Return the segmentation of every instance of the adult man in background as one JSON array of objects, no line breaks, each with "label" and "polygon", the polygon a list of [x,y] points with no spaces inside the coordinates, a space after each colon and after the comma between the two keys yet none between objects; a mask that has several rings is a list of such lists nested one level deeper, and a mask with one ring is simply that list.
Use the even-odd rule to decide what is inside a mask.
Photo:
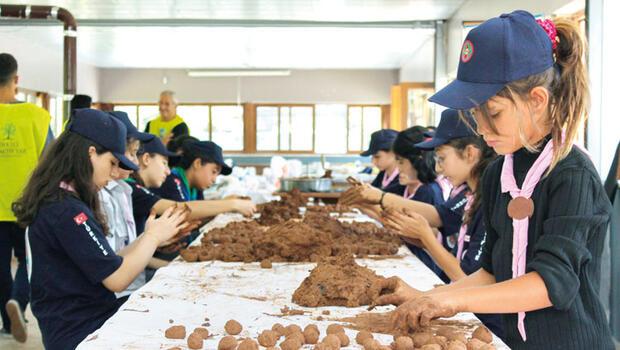
[{"label": "adult man in background", "polygon": [[173,91],[166,90],[166,91],[161,92],[159,100],[159,109],[160,115],[156,118],[148,122],[144,132],[155,135],[160,138],[165,146],[173,138],[183,135],[189,135],[189,130],[187,125],[181,117],[177,115],[177,111],[178,101]]},{"label": "adult man in background", "polygon": [[[17,73],[17,62],[12,55],[0,52],[0,170],[0,230],[0,312],[3,324],[2,333],[11,333],[18,342],[25,342],[27,338],[27,328],[23,314],[29,301],[30,291],[27,274],[25,246],[25,230],[16,224],[16,219],[11,209],[12,204],[21,194],[45,147],[53,138],[50,127],[51,117],[47,111],[33,104],[16,101],[17,86],[19,79]],[[13,253],[19,262],[14,281],[11,272],[11,262]]]}]

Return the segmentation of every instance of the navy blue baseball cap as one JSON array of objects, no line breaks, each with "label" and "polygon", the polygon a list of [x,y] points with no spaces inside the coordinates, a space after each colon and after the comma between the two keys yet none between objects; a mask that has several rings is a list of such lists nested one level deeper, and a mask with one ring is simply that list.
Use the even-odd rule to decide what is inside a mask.
[{"label": "navy blue baseball cap", "polygon": [[104,112],[93,109],[77,109],[74,116],[67,125],[67,129],[88,139],[96,143],[113,154],[119,160],[119,164],[123,169],[137,171],[139,167],[125,156],[127,132],[126,128],[121,122]]},{"label": "navy blue baseball cap", "polygon": [[197,141],[189,140],[184,144],[184,148],[190,151],[194,154],[200,157],[208,158],[221,167],[220,175],[230,175],[233,169],[224,162],[222,148],[214,142],[210,141]]},{"label": "navy blue baseball cap", "polygon": [[465,110],[479,106],[495,95],[509,83],[536,74],[541,73],[554,65],[552,43],[544,29],[537,23],[533,15],[523,10],[518,10],[486,21],[470,31],[462,46],[459,65],[456,79],[431,97],[429,101],[454,109]]},{"label": "navy blue baseball cap", "polygon": [[163,156],[171,158],[172,157],[177,157],[177,154],[169,151],[158,137],[154,137],[149,140],[144,142],[141,142],[140,147],[137,153],[141,155],[141,154],[150,153],[159,154]]},{"label": "navy blue baseball cap", "polygon": [[112,116],[122,122],[125,126],[127,130],[127,138],[134,138],[138,140],[143,142],[148,141],[155,137],[155,135],[140,132],[131,122],[126,112],[120,111],[112,111],[108,113]]},{"label": "navy blue baseball cap", "polygon": [[478,136],[473,129],[476,127],[476,122],[470,112],[463,112],[466,122],[462,120],[457,110],[452,109],[448,109],[442,112],[442,113],[439,125],[436,130],[432,139],[420,143],[416,143],[414,147],[427,150],[434,149],[449,142],[454,139],[472,136]]},{"label": "navy blue baseball cap", "polygon": [[398,134],[397,130],[389,129],[382,129],[371,134],[371,138],[368,150],[364,151],[360,155],[365,157],[373,155],[382,150],[390,150],[392,147],[392,145]]}]

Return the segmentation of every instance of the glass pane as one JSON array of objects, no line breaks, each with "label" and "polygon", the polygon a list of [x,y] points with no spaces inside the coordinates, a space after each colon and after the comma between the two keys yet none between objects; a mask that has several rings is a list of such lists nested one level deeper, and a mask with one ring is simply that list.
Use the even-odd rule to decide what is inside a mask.
[{"label": "glass pane", "polygon": [[291,150],[298,151],[312,151],[313,147],[313,107],[291,107]]},{"label": "glass pane", "polygon": [[381,129],[382,125],[381,120],[381,107],[363,107],[363,148],[366,149],[368,148],[370,142],[371,134],[376,131]]},{"label": "glass pane", "polygon": [[146,126],[149,121],[155,118],[159,115],[159,107],[156,105],[140,105],[138,108],[138,130],[145,131]]},{"label": "glass pane", "polygon": [[16,100],[23,102],[26,102],[26,97],[25,93],[21,92],[18,92],[16,95]]},{"label": "glass pane", "polygon": [[280,139],[279,150],[286,151],[291,149],[290,144],[291,121],[290,114],[290,107],[281,107],[280,110],[279,129]]},{"label": "glass pane", "polygon": [[49,97],[49,111],[51,118],[50,126],[55,137],[59,134],[62,129],[62,111],[59,115],[58,111],[57,104],[60,100],[55,97]]},{"label": "glass pane", "polygon": [[212,140],[220,146],[225,151],[242,151],[244,147],[244,131],[243,108],[242,106],[211,106],[212,120]]},{"label": "glass pane", "polygon": [[207,105],[202,106],[198,105],[179,105],[177,108],[177,114],[182,118],[183,118],[189,129],[190,135],[191,135],[201,140],[210,140],[209,129],[209,106]]},{"label": "glass pane", "polygon": [[278,149],[278,107],[257,107],[256,111],[257,125],[256,146],[258,151],[274,151]]},{"label": "glass pane", "polygon": [[137,105],[115,105],[114,108],[115,111],[121,111],[127,113],[129,119],[134,125],[134,126],[138,127],[138,118],[137,109],[138,109]]},{"label": "glass pane", "polygon": [[349,107],[348,120],[348,151],[362,151],[362,107]]},{"label": "glass pane", "polygon": [[347,115],[347,106],[343,104],[332,104],[328,105],[316,105],[315,153],[343,154],[347,152],[347,144],[346,133],[347,127],[346,123]]}]

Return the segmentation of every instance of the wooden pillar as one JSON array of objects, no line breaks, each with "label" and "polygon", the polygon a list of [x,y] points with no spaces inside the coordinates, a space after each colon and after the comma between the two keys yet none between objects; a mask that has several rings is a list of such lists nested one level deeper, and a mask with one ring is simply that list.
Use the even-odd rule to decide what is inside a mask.
[{"label": "wooden pillar", "polygon": [[243,103],[244,113],[243,112],[244,119],[244,146],[243,153],[255,153],[256,151],[256,105],[251,103]]}]

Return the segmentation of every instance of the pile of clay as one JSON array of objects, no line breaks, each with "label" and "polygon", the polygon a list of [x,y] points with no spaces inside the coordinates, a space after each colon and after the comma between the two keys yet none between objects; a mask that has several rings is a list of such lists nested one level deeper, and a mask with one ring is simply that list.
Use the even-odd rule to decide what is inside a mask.
[{"label": "pile of clay", "polygon": [[352,255],[342,255],[337,257],[322,258],[293,294],[292,301],[299,305],[308,307],[331,306],[357,307],[371,304],[379,295],[380,289],[376,284],[385,278],[378,275],[373,271],[356,263]]},{"label": "pile of clay", "polygon": [[307,206],[306,208],[307,212],[322,213],[329,214],[336,213],[340,216],[346,213],[353,213],[352,208],[348,206],[344,205],[334,204],[328,204],[326,205],[321,205]]},{"label": "pile of clay", "polygon": [[258,212],[260,216],[257,220],[261,225],[270,226],[284,222],[294,218],[301,218],[300,207],[305,207],[307,200],[298,189],[294,189],[291,191],[280,195],[281,199],[280,200],[258,205]]},{"label": "pile of clay", "polygon": [[400,239],[395,235],[371,223],[343,223],[325,213],[308,213],[303,221],[292,219],[268,228],[261,226],[256,222],[252,221],[230,223],[226,227],[212,230],[203,235],[200,246],[192,246],[180,252],[183,259],[188,262],[217,260],[228,262],[259,262],[267,260],[271,262],[316,262],[325,257],[352,254],[361,257],[372,255],[393,255],[397,253],[400,245]]}]

